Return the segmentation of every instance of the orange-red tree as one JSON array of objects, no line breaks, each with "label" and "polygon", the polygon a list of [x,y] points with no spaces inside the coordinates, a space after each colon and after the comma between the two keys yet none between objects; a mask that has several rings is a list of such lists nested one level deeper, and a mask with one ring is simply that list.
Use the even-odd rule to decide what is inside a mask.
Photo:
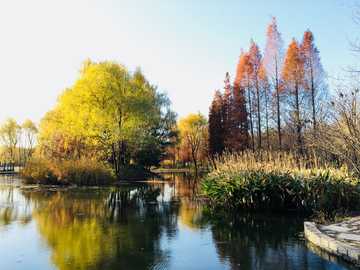
[{"label": "orange-red tree", "polygon": [[284,62],[284,66],[282,71],[282,75],[284,84],[284,88],[287,94],[287,99],[291,114],[290,117],[295,125],[295,130],[297,137],[297,141],[300,153],[302,153],[302,128],[304,124],[305,119],[306,118],[302,117],[303,108],[306,104],[306,92],[303,87],[304,83],[305,70],[304,69],[304,56],[297,41],[293,38],[292,42],[290,44],[286,53],[286,57]]},{"label": "orange-red tree", "polygon": [[248,123],[250,126],[251,143],[250,147],[254,150],[255,141],[254,138],[254,132],[253,109],[253,95],[254,95],[252,87],[252,66],[250,57],[249,53],[241,51],[241,53],[237,67],[236,72],[236,76],[234,82],[234,88],[236,92],[241,92],[244,100],[243,101],[247,106],[246,113],[246,117],[249,116],[249,120]]},{"label": "orange-red tree", "polygon": [[234,139],[233,150],[238,151],[242,151],[249,146],[248,143],[249,139],[248,128],[248,112],[246,106],[245,89],[236,83],[234,83],[233,90],[233,102],[232,109],[233,107],[232,122],[232,128],[231,128]]},{"label": "orange-red tree", "polygon": [[224,150],[224,131],[222,119],[223,117],[223,99],[221,94],[219,90],[215,92],[215,95],[209,111],[209,140],[208,144],[209,148],[209,153],[211,157],[217,154],[221,154]]},{"label": "orange-red tree", "polygon": [[231,117],[233,113],[232,103],[233,105],[232,88],[230,82],[230,77],[228,72],[226,72],[224,83],[225,84],[224,89],[222,107],[222,120],[223,136],[224,148],[231,149],[233,145],[233,143],[231,139]]},{"label": "orange-red tree", "polygon": [[222,120],[223,132],[224,148],[225,148],[231,151],[239,151],[243,150],[248,147],[248,131],[247,112],[245,94],[244,88],[240,87],[237,85],[231,86],[230,82],[230,78],[228,73],[226,73],[225,84],[223,98],[223,104],[222,108],[223,122]]},{"label": "orange-red tree", "polygon": [[278,134],[279,144],[280,151],[282,146],[281,125],[281,73],[283,62],[284,52],[283,45],[283,41],[280,34],[277,29],[277,22],[274,16],[272,19],[272,24],[268,25],[267,37],[267,41],[264,54],[264,65],[266,69],[272,89],[274,98],[275,106],[275,115]]},{"label": "orange-red tree", "polygon": [[260,79],[262,87],[262,102],[263,100],[262,106],[263,106],[261,110],[262,110],[265,117],[264,121],[265,121],[266,136],[267,148],[268,149],[270,149],[270,142],[269,125],[271,97],[270,86],[266,72],[266,70],[263,65],[262,68],[260,72]]},{"label": "orange-red tree", "polygon": [[314,42],[314,37],[311,31],[307,30],[304,34],[300,49],[303,55],[304,59],[304,69],[305,75],[303,84],[307,92],[309,92],[311,100],[311,116],[313,124],[313,129],[316,130],[317,121],[316,116],[318,111],[319,99],[320,99],[327,95],[327,86],[325,82],[326,74],[322,66],[321,61],[318,50]]},{"label": "orange-red tree", "polygon": [[252,97],[253,105],[250,107],[254,108],[254,116],[256,119],[257,135],[258,143],[257,148],[260,149],[262,148],[262,108],[265,91],[267,90],[268,85],[266,73],[262,63],[262,56],[259,48],[257,44],[251,39],[251,44],[249,54],[249,60],[251,67],[250,72],[251,70],[251,83],[253,90],[253,99]]}]

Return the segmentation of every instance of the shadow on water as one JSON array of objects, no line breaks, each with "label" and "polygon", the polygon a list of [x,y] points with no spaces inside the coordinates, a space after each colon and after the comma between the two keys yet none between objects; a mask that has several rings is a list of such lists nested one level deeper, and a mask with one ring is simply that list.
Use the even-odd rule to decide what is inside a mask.
[{"label": "shadow on water", "polygon": [[[307,245],[302,237],[304,217],[298,214],[280,213],[257,214],[213,211],[203,207],[204,197],[201,192],[201,186],[198,179],[189,173],[163,174],[164,182],[133,183],[118,187],[57,189],[53,188],[33,191],[5,186],[0,186],[0,233],[6,236],[4,229],[11,224],[19,221],[26,225],[32,220],[36,223],[36,231],[49,252],[51,268],[66,269],[251,269],[357,269],[355,265],[342,260],[330,259]],[[1,203],[7,203],[9,207],[1,207]],[[1,239],[13,241],[10,236]],[[34,249],[38,248],[38,244],[34,242]]]}]

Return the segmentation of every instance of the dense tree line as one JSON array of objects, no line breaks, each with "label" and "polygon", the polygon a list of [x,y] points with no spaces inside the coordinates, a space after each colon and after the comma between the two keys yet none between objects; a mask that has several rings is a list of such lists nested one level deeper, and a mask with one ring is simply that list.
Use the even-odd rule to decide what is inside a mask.
[{"label": "dense tree line", "polygon": [[255,151],[262,150],[291,150],[303,154],[309,151],[310,143],[322,119],[320,112],[322,103],[328,95],[328,86],[326,82],[326,74],[322,66],[319,51],[316,46],[314,36],[310,30],[305,31],[301,43],[294,38],[285,52],[284,43],[278,30],[276,20],[272,17],[272,23],[268,25],[266,45],[262,56],[259,46],[251,39],[249,52],[242,50],[237,67],[234,81],[231,85],[229,74],[226,72],[224,92],[216,91],[209,112],[209,151],[210,155],[221,153],[226,149],[233,151],[248,149]]}]

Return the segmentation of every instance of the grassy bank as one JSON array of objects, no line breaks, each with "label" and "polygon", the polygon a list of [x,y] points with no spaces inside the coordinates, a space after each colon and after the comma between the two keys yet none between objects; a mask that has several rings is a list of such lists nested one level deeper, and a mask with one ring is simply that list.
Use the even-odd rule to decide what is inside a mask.
[{"label": "grassy bank", "polygon": [[120,166],[120,169],[118,174],[117,177],[118,180],[125,180],[129,181],[144,180],[156,178],[158,177],[156,173],[150,171],[138,165],[130,164],[125,164]]},{"label": "grassy bank", "polygon": [[203,192],[208,195],[213,206],[252,211],[286,210],[296,210],[308,212],[319,211],[329,212],[341,208],[351,209],[359,206],[359,181],[344,168],[339,169],[327,168],[320,168],[306,169],[313,160],[283,154],[275,155],[277,158],[270,159],[268,154],[266,163],[261,163],[257,157],[249,152],[237,154],[229,154],[217,158],[214,162],[211,172],[201,181],[203,185]]}]

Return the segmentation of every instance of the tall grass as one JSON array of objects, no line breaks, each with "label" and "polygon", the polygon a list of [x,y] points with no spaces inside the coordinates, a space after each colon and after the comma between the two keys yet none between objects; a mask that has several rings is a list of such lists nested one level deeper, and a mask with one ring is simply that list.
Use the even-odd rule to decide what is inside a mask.
[{"label": "tall grass", "polygon": [[80,159],[72,159],[64,160],[56,159],[46,160],[42,158],[34,158],[28,161],[21,172],[21,176],[24,182],[28,184],[57,184],[62,183],[66,184],[87,185],[101,185],[108,184],[115,180],[115,176],[112,170],[106,165],[99,161],[84,157]]},{"label": "tall grass", "polygon": [[234,164],[249,166],[260,164],[265,164],[270,166],[275,169],[298,170],[311,169],[315,169],[327,167],[327,161],[321,159],[315,155],[315,153],[306,155],[308,154],[300,155],[295,152],[271,151],[265,150],[261,150],[254,153],[253,151],[249,150],[245,150],[245,151],[233,153],[229,152],[226,152],[222,155],[217,155],[214,160],[210,164],[210,169],[215,170],[219,167],[226,166],[229,164],[235,165]]},{"label": "tall grass", "polygon": [[316,210],[326,211],[326,212],[341,208],[353,208],[359,206],[359,182],[346,168],[336,169],[319,165],[319,161],[315,158],[304,157],[283,153],[274,154],[266,151],[257,156],[248,151],[236,154],[227,153],[216,158],[213,163],[211,172],[201,181],[203,192],[209,195],[212,205],[254,211],[265,211],[279,209],[299,210],[309,212]]}]

